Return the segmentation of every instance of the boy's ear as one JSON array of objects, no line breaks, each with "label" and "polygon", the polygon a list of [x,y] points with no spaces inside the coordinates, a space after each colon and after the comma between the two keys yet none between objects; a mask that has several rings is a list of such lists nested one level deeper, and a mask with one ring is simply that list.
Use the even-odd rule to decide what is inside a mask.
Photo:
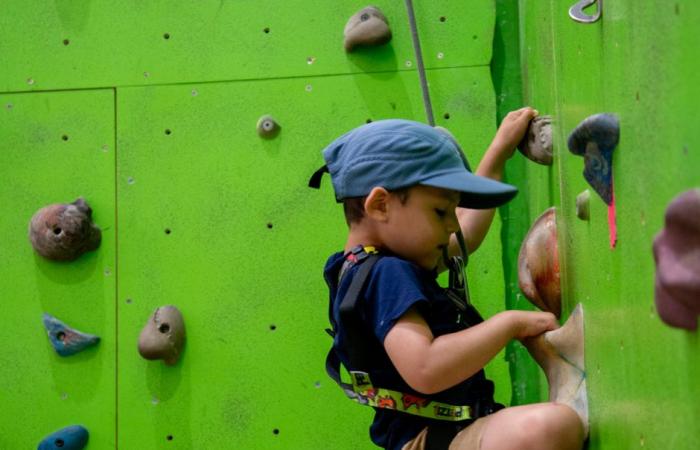
[{"label": "boy's ear", "polygon": [[384,221],[387,219],[389,198],[390,194],[384,187],[375,187],[367,196],[364,205],[365,213],[367,217],[377,221]]}]

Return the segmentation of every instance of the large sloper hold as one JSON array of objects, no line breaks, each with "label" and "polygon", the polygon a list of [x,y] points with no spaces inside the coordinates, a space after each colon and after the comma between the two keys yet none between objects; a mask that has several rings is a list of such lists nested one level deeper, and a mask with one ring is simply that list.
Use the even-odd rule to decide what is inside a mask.
[{"label": "large sloper hold", "polygon": [[518,276],[520,288],[525,296],[536,306],[544,311],[549,311],[559,318],[561,310],[560,270],[557,237],[556,215],[555,208],[551,207],[544,212],[534,223],[522,243],[518,259]]},{"label": "large sloper hold", "polygon": [[552,120],[551,116],[536,116],[530,123],[523,139],[518,145],[518,150],[529,159],[537,163],[544,165],[551,165],[553,158],[552,130],[551,126]]},{"label": "large sloper hold", "polygon": [[47,313],[43,313],[43,323],[47,331],[51,344],[59,356],[69,356],[77,353],[99,342],[100,338],[94,335],[84,333],[73,329],[61,321]]},{"label": "large sloper hold", "polygon": [[591,186],[600,196],[606,204],[611,205],[613,201],[613,191],[612,154],[619,141],[619,122],[616,116],[606,113],[601,113],[589,117],[584,120],[573,130],[568,139],[568,146],[571,152],[584,157],[584,177]]},{"label": "large sloper hold", "polygon": [[142,357],[146,359],[153,360],[161,359],[168,365],[173,365],[178,361],[185,343],[185,329],[183,316],[175,306],[170,305],[157,308],[139,335],[138,350]]},{"label": "large sloper hold", "polygon": [[89,434],[86,428],[80,425],[72,425],[59,430],[49,435],[42,440],[38,446],[38,450],[81,450],[86,446],[89,438]]},{"label": "large sloper hold", "polygon": [[693,189],[682,193],[672,200],[666,210],[664,229],[654,238],[653,249],[656,265],[655,288],[655,304],[660,317],[667,325],[696,331],[700,312],[700,189]]},{"label": "large sloper hold", "polygon": [[584,353],[584,321],[582,304],[578,304],[565,324],[561,327],[533,338],[526,339],[524,343],[533,357],[543,369],[549,384],[549,401],[567,405],[577,412],[582,422],[584,431],[587,436],[589,427],[585,364]]},{"label": "large sloper hold", "polygon": [[377,46],[382,45],[390,41],[392,37],[392,33],[387,19],[383,13],[377,7],[371,6],[367,6],[350,17],[344,29],[344,47],[347,52],[352,52],[357,46]]},{"label": "large sloper hold", "polygon": [[29,232],[32,245],[36,252],[47,259],[62,261],[70,261],[75,259],[85,252],[97,249],[101,241],[101,231],[92,221],[92,210],[82,197],[69,204],[53,204],[45,207],[36,212],[30,222]]}]

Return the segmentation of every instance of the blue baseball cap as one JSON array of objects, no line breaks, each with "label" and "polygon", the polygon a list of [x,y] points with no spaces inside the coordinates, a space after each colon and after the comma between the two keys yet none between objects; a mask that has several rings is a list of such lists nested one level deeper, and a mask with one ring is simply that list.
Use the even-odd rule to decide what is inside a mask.
[{"label": "blue baseball cap", "polygon": [[423,185],[458,191],[461,195],[459,206],[475,209],[490,209],[501,205],[512,199],[517,193],[516,187],[471,173],[466,159],[455,139],[446,131],[413,121],[398,119],[375,121],[354,129],[339,137],[322,151],[326,164],[314,173],[309,182],[309,186],[319,188],[322,175],[326,172],[330,174],[337,202],[349,198],[366,196],[375,187],[381,186],[390,191],[417,185]]}]

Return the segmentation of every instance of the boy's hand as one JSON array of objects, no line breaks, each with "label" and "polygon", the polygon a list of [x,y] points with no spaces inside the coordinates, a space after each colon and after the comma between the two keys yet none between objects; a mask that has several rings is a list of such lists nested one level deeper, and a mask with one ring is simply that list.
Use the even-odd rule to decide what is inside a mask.
[{"label": "boy's hand", "polygon": [[520,340],[524,340],[558,328],[559,326],[555,316],[551,313],[547,312],[539,312],[511,310],[506,312],[511,314],[514,325],[514,338]]},{"label": "boy's hand", "polygon": [[538,115],[537,111],[529,106],[509,112],[503,120],[491,145],[493,149],[502,155],[504,160],[510,158],[513,154],[515,149],[523,138],[531,120]]}]

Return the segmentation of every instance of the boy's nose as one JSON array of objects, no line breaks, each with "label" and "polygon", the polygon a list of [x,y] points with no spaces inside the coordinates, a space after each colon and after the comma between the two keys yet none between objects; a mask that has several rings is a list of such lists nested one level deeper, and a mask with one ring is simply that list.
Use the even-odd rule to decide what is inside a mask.
[{"label": "boy's nose", "polygon": [[451,234],[459,230],[459,222],[455,212],[450,213],[449,215],[449,219],[447,223],[448,232]]}]

